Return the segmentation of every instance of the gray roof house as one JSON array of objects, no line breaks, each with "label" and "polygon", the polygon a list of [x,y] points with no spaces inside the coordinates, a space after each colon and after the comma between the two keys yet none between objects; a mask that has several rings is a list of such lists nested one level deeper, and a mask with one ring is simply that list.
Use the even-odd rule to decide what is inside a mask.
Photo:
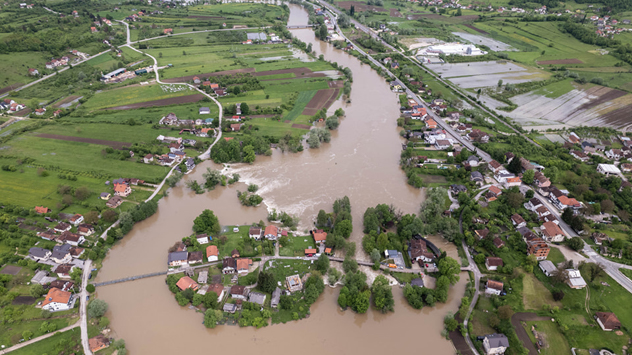
[{"label": "gray roof house", "polygon": [[485,354],[489,355],[496,354],[503,354],[509,346],[508,339],[504,334],[493,333],[495,334],[486,335],[483,340],[483,346]]},{"label": "gray roof house", "polygon": [[470,180],[477,182],[483,182],[484,180],[483,176],[480,172],[476,171],[472,171],[470,175]]},{"label": "gray roof house", "polygon": [[539,262],[539,266],[542,271],[545,275],[549,277],[553,275],[553,273],[557,271],[557,269],[553,263],[549,260],[543,260]]},{"label": "gray roof house", "polygon": [[411,285],[414,286],[420,287],[424,287],[424,284],[423,279],[419,278],[416,278],[411,280]]},{"label": "gray roof house", "polygon": [[188,262],[188,252],[184,251],[179,251],[181,252],[173,252],[168,254],[168,264],[171,266],[181,265]]},{"label": "gray roof house", "polygon": [[199,114],[210,114],[210,108],[208,107],[203,107],[199,108]]},{"label": "gray roof house", "polygon": [[233,303],[225,303],[223,307],[223,311],[229,313],[235,313],[236,309],[236,305]]},{"label": "gray roof house", "polygon": [[52,252],[51,259],[57,263],[65,263],[67,262],[71,259],[70,250],[73,247],[69,244],[62,244],[64,245],[54,247]]},{"label": "gray roof house", "polygon": [[257,292],[251,292],[248,297],[248,300],[249,302],[258,304],[261,306],[263,306],[265,302],[266,296],[267,295]]},{"label": "gray roof house", "polygon": [[273,293],[272,294],[271,303],[271,307],[276,308],[278,305],[280,301],[281,291],[281,289],[277,287]]},{"label": "gray roof house", "polygon": [[51,256],[51,252],[50,250],[37,247],[33,247],[29,249],[29,256],[33,259],[37,261],[41,260],[45,260],[49,258]]}]

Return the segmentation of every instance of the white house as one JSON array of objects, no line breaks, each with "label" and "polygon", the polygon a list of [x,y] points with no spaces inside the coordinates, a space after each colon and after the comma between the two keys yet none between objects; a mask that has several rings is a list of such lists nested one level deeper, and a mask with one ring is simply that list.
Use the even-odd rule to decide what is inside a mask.
[{"label": "white house", "polygon": [[587,285],[585,281],[581,275],[579,270],[573,269],[566,269],[565,271],[567,278],[567,282],[568,286],[574,289],[583,289]]},{"label": "white house", "polygon": [[503,334],[494,333],[494,334],[486,335],[483,340],[483,347],[486,355],[494,355],[503,354],[509,346],[508,338]]},{"label": "white house", "polygon": [[69,292],[63,291],[57,288],[51,288],[46,296],[45,300],[42,303],[42,309],[52,312],[63,311],[70,310],[74,302],[72,302],[72,294]]},{"label": "white house", "polygon": [[495,295],[500,295],[503,290],[504,285],[503,282],[492,280],[488,280],[485,287],[485,292],[486,294]]},{"label": "white house", "polygon": [[486,260],[485,264],[487,269],[493,271],[497,270],[499,268],[497,267],[501,267],[504,265],[503,262],[502,258],[496,257],[487,257]]},{"label": "white house", "polygon": [[83,216],[79,214],[75,214],[74,216],[69,219],[69,221],[72,225],[77,226],[82,223],[83,223],[84,219],[84,217]]},{"label": "white house", "polygon": [[266,227],[264,233],[265,238],[271,240],[276,240],[279,236],[279,228],[273,225],[270,225]]},{"label": "white house", "polygon": [[549,260],[543,260],[539,262],[539,266],[542,271],[545,275],[549,277],[553,275],[557,270],[557,269],[553,263]]},{"label": "white house", "polygon": [[218,261],[219,254],[217,246],[213,245],[211,245],[206,248],[206,252],[207,260],[210,262],[214,261]]},{"label": "white house", "polygon": [[200,244],[207,244],[209,243],[209,239],[208,235],[204,234],[201,234],[196,236],[197,242]]},{"label": "white house", "polygon": [[467,163],[472,167],[477,167],[479,163],[479,159],[476,156],[472,155],[467,158]]},{"label": "white house", "polygon": [[249,237],[254,239],[256,240],[260,240],[262,236],[262,232],[261,228],[259,228],[251,227],[249,230]]}]

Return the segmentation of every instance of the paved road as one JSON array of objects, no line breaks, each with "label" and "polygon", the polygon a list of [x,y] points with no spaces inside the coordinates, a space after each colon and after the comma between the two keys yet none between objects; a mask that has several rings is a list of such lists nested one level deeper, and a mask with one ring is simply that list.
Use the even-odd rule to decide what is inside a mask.
[{"label": "paved road", "polygon": [[92,355],[89,345],[88,341],[87,310],[87,299],[88,293],[86,290],[89,280],[89,276],[91,272],[92,267],[90,259],[87,259],[84,265],[81,288],[80,296],[80,313],[81,333],[81,337],[84,354],[88,355]]},{"label": "paved road", "polygon": [[[472,342],[468,330],[468,321],[470,316],[474,309],[480,296],[480,283],[481,273],[477,265],[474,261],[470,253],[467,245],[463,239],[462,241],[462,247],[466,254],[472,273],[473,271],[474,276],[475,286],[474,284],[475,291],[470,304],[467,315],[465,317],[464,322],[464,326],[466,330],[466,334],[464,337],[471,351],[476,355],[478,355],[478,351]],[[463,210],[459,218],[459,226],[461,234],[463,234],[462,219]],[[488,187],[480,191],[476,199],[477,200]]]}]

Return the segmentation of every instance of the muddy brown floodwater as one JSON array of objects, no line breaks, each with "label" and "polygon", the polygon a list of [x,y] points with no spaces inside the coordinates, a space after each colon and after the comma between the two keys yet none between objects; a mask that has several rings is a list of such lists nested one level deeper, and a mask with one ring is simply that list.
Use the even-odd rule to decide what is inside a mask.
[{"label": "muddy brown floodwater", "polygon": [[[213,210],[223,225],[244,224],[265,220],[267,213],[266,206],[254,208],[240,206],[235,191],[246,189],[245,183],[257,183],[261,188],[259,192],[269,208],[275,208],[298,215],[305,229],[320,209],[330,210],[334,199],[347,195],[351,199],[355,231],[351,238],[359,243],[362,236],[362,215],[366,208],[381,203],[393,204],[406,213],[416,213],[424,197],[423,192],[409,187],[398,163],[402,140],[399,136],[395,121],[399,113],[397,96],[391,93],[385,79],[356,59],[316,39],[312,30],[293,30],[299,39],[312,44],[316,52],[352,70],[354,79],[350,104],[336,102],[330,112],[341,106],[347,112],[338,130],[333,132],[331,143],[323,144],[321,148],[296,154],[276,152],[270,157],[258,157],[254,165],[233,165],[226,172],[239,172],[244,182],[199,195],[179,187],[171,189],[169,196],[161,199],[157,214],[135,226],[132,232],[109,252],[97,280],[102,281],[165,270],[167,249],[176,241],[190,234],[193,219],[206,208]],[[339,311],[336,302],[338,291],[328,288],[312,308],[311,317],[305,320],[258,329],[223,326],[210,330],[202,325],[203,315],[178,305],[164,283],[164,277],[155,277],[98,288],[98,297],[103,299],[111,306],[107,314],[117,337],[124,338],[131,354],[172,354],[193,349],[268,354],[373,354],[389,352],[393,350],[439,354],[454,354],[452,344],[441,337],[442,320],[446,313],[456,311],[464,291],[467,274],[462,273],[460,282],[451,288],[448,303],[417,311],[408,306],[399,287],[394,287],[395,312],[385,315],[371,310],[365,315]],[[298,5],[290,5],[290,25],[307,24],[307,13]],[[200,179],[206,167],[223,168],[205,161],[187,179]],[[456,250],[452,244],[442,244],[442,248],[456,258]],[[365,258],[358,244],[358,258]]]}]

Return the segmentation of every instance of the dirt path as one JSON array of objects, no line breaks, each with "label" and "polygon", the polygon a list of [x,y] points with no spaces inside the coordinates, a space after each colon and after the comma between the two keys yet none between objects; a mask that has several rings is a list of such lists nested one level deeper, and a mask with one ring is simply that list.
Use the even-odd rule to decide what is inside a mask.
[{"label": "dirt path", "polygon": [[516,332],[518,337],[521,341],[526,349],[529,351],[529,355],[540,355],[529,337],[527,332],[522,325],[521,322],[532,321],[550,321],[550,317],[545,317],[539,316],[534,313],[516,313],[511,317],[511,322]]},{"label": "dirt path", "polygon": [[591,314],[589,307],[590,295],[590,290],[588,286],[586,286],[586,292],[585,307],[587,314]]}]

